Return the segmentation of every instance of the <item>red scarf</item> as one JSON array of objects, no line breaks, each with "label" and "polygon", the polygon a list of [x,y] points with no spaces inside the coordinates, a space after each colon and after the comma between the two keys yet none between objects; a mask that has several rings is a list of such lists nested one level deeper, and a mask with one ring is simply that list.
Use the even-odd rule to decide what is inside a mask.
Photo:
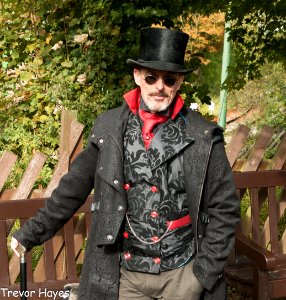
[{"label": "red scarf", "polygon": [[161,115],[153,113],[148,112],[141,109],[139,109],[139,115],[142,121],[143,121],[142,134],[146,149],[148,149],[152,139],[153,139],[154,135],[153,130],[154,129],[156,125],[166,122],[169,119],[170,115]]},{"label": "red scarf", "polygon": [[139,109],[140,103],[140,89],[139,87],[127,93],[123,96],[129,107],[131,111],[135,114],[139,113],[139,115],[143,122],[142,134],[146,149],[148,149],[152,139],[154,135],[153,130],[157,124],[166,122],[170,116],[173,121],[182,108],[184,104],[182,97],[178,93],[175,97],[174,101],[174,105],[172,105],[172,110],[169,115],[152,114],[152,113],[144,111]]}]

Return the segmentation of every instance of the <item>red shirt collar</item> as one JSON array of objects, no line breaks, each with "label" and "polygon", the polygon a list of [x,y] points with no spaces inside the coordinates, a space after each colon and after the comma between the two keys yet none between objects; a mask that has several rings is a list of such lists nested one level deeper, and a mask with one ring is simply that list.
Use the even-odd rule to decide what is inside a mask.
[{"label": "red shirt collar", "polygon": [[[141,91],[140,92],[140,87],[138,87],[124,94],[123,96],[130,109],[133,112],[131,113],[137,114],[139,108]],[[182,98],[178,93],[175,97],[174,102],[175,100],[172,113],[171,117],[173,121],[177,115],[181,110],[184,105],[184,102]]]}]

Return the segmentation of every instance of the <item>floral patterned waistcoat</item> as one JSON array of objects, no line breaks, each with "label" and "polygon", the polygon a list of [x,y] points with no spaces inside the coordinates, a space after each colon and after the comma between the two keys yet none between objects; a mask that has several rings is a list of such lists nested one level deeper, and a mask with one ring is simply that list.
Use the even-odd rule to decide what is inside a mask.
[{"label": "floral patterned waistcoat", "polygon": [[170,119],[157,127],[155,135],[148,149],[145,148],[141,132],[141,125],[138,115],[130,113],[127,127],[124,136],[124,166],[125,186],[128,204],[128,211],[126,215],[126,223],[123,242],[123,249],[121,253],[121,263],[127,270],[152,273],[157,273],[177,268],[187,263],[194,254],[192,225],[191,224],[172,230],[168,230],[169,221],[180,219],[189,214],[184,183],[183,158],[183,151],[192,141],[184,131],[185,123],[179,116],[174,121]]}]

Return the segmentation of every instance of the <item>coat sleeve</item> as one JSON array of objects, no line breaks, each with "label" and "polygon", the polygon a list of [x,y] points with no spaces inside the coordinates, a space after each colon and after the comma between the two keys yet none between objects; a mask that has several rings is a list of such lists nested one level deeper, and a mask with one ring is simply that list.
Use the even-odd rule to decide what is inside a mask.
[{"label": "coat sleeve", "polygon": [[47,199],[43,208],[39,209],[35,217],[29,219],[22,228],[15,232],[13,235],[22,245],[26,247],[27,251],[31,249],[33,246],[41,244],[55,235],[58,230],[68,221],[85,201],[92,190],[94,183],[94,179],[98,153],[98,148],[91,141],[87,146],[77,157],[71,165],[70,171],[62,177],[57,188],[52,193],[51,197]]},{"label": "coat sleeve", "polygon": [[[194,273],[206,289],[211,291],[218,279],[222,276],[225,263],[234,243],[235,228],[240,218],[240,203],[236,193],[232,177],[232,171],[226,156],[223,141],[221,139],[216,142],[214,142],[210,156],[203,193],[202,201],[207,201],[207,212],[209,216],[209,223],[206,225],[201,243],[200,249],[196,256],[194,263]],[[201,232],[202,223],[197,229]]]}]

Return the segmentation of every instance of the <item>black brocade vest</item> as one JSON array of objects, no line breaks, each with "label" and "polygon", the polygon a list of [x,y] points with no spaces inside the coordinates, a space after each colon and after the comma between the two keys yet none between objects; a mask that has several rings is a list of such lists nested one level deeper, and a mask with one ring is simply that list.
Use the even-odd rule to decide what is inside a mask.
[{"label": "black brocade vest", "polygon": [[188,209],[184,184],[183,157],[183,150],[193,141],[184,131],[185,123],[179,116],[174,121],[170,119],[165,123],[159,125],[147,152],[145,148],[141,132],[141,125],[138,115],[130,114],[127,127],[124,136],[124,166],[125,186],[128,204],[127,220],[125,228],[123,243],[123,250],[121,254],[121,265],[128,270],[151,273],[157,273],[177,268],[185,264],[190,260],[194,253],[192,225],[188,225],[168,231],[167,221],[176,220],[188,215]]}]

